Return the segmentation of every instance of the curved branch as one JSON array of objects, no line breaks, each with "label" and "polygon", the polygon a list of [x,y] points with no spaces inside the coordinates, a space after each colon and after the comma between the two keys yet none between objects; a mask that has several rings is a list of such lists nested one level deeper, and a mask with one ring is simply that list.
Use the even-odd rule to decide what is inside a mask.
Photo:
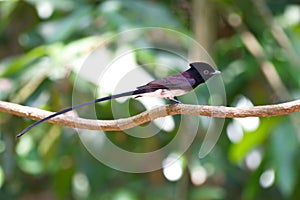
[{"label": "curved branch", "polygon": [[[272,105],[257,106],[244,108],[200,105],[176,104],[160,106],[131,117],[113,120],[90,120],[68,115],[62,115],[49,120],[48,122],[60,125],[83,129],[112,131],[123,130],[131,128],[156,119],[162,117],[180,114],[206,116],[220,118],[234,118],[257,117],[266,117],[284,115],[300,111],[300,100],[293,101]],[[0,111],[3,112],[36,120],[40,120],[54,113],[39,109],[12,103],[0,101]]]}]

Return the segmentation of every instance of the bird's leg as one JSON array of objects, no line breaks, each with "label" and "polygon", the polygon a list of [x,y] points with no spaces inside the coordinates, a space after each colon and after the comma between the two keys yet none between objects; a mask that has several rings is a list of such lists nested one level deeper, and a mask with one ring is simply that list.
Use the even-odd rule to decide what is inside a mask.
[{"label": "bird's leg", "polygon": [[181,102],[176,98],[178,97],[167,97],[167,101],[168,100],[172,101],[172,103],[176,104],[180,104],[183,102]]}]

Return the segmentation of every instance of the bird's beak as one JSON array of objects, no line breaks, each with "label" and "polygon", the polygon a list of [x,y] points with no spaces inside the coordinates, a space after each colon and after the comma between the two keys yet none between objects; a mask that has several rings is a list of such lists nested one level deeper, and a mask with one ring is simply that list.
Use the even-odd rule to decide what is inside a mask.
[{"label": "bird's beak", "polygon": [[216,71],[209,73],[212,75],[214,75],[221,74],[221,72],[217,70],[214,70]]}]

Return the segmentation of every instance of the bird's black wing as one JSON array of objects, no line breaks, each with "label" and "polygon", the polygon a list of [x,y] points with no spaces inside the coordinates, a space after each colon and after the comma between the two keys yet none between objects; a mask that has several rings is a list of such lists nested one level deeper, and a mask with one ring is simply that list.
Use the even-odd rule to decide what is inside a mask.
[{"label": "bird's black wing", "polygon": [[142,90],[152,90],[148,92],[150,92],[157,89],[176,89],[187,90],[191,90],[193,86],[196,82],[192,77],[186,75],[184,76],[181,74],[177,74],[161,79],[152,81],[145,85],[144,85],[137,87],[137,89]]}]

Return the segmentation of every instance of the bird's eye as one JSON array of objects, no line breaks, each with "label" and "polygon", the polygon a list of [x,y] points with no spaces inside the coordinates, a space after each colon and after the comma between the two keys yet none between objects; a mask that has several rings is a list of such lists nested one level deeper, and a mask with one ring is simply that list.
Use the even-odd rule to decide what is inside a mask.
[{"label": "bird's eye", "polygon": [[203,74],[204,72],[204,75],[208,75],[209,73],[209,71],[208,70],[204,70]]}]

